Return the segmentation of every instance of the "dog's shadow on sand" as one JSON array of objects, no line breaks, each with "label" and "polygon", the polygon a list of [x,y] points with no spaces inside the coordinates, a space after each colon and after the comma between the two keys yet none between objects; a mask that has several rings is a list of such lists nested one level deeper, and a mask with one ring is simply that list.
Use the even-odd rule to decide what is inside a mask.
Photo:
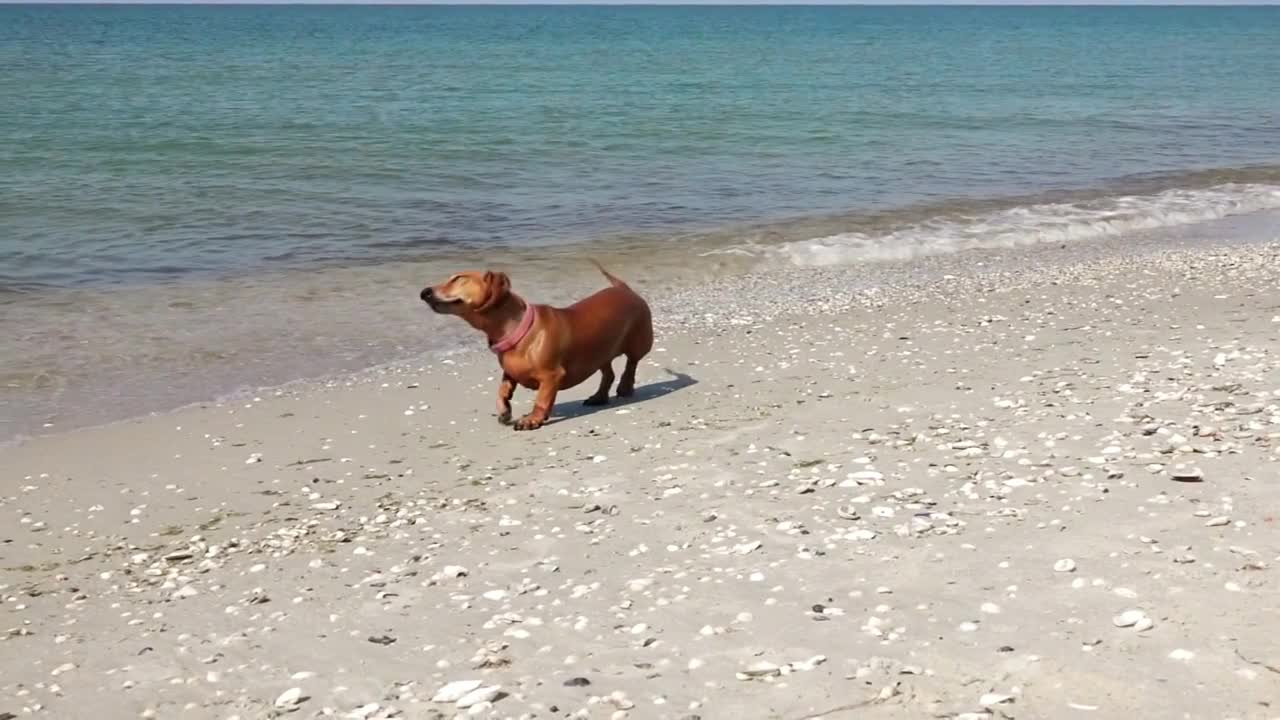
[{"label": "dog's shadow on sand", "polygon": [[616,410],[630,405],[655,399],[697,384],[698,380],[687,374],[676,372],[668,368],[662,368],[670,377],[666,379],[636,387],[633,395],[627,399],[611,396],[608,405],[587,406],[580,400],[556,403],[556,412],[549,424],[586,417],[598,412]]}]

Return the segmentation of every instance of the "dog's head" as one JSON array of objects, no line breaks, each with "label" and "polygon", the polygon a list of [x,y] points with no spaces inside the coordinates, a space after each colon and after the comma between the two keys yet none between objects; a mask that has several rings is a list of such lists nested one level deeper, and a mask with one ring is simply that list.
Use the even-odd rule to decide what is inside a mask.
[{"label": "dog's head", "polygon": [[481,315],[501,305],[510,293],[510,280],[506,273],[469,271],[456,274],[441,284],[425,288],[420,294],[421,299],[425,302],[437,313],[472,317]]}]

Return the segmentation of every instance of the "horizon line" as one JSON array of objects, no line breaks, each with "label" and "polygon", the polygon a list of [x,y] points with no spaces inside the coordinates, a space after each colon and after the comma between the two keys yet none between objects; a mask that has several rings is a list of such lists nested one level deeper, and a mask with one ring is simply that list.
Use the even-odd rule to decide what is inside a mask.
[{"label": "horizon line", "polygon": [[1280,0],[1233,0],[1226,3],[1212,0],[1053,0],[1045,3],[1034,0],[964,0],[957,2],[930,0],[807,0],[800,2],[784,2],[777,0],[730,0],[723,2],[712,0],[603,0],[483,0],[475,3],[455,0],[377,0],[370,2],[355,0],[18,0],[0,0],[0,7],[70,5],[108,7],[133,6],[169,6],[173,7],[232,6],[286,7],[291,6],[368,7],[401,7],[412,6],[435,7],[685,7],[854,7],[865,6],[888,7],[1009,7],[1042,8],[1067,7],[1203,7],[1226,8],[1280,6]]},{"label": "horizon line", "polygon": [[357,0],[40,0],[0,0],[0,7],[73,5],[103,7],[143,6],[174,7],[252,6],[261,7],[317,6],[340,7],[659,7],[717,7],[722,8],[749,7],[893,7],[942,8],[1010,7],[1031,8],[1082,7],[1137,7],[1160,8],[1186,7],[1239,8],[1280,7],[1280,0],[1237,0],[1230,2],[1216,2],[1212,0],[1114,0],[1054,0],[1050,2],[1037,2],[1033,0],[964,0],[960,3],[934,0],[806,0],[802,2],[735,0],[720,2],[713,0],[674,0],[670,2],[646,0],[537,0],[530,2],[519,0],[484,0],[480,2],[459,2],[455,0],[377,0],[372,3]]}]

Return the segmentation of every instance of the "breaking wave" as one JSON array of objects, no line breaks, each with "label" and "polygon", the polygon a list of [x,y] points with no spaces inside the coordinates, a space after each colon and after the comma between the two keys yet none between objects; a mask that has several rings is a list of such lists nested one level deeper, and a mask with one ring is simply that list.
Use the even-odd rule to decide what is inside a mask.
[{"label": "breaking wave", "polygon": [[1280,209],[1280,184],[1232,183],[1197,189],[1170,189],[1148,194],[1130,194],[966,210],[958,207],[936,208],[932,214],[918,209],[879,216],[873,221],[858,222],[859,229],[780,243],[745,242],[714,250],[707,254],[743,254],[774,259],[780,258],[799,266],[824,266],[890,260],[901,260],[980,249],[1003,249],[1046,244],[1080,242],[1217,220],[1234,215]]}]

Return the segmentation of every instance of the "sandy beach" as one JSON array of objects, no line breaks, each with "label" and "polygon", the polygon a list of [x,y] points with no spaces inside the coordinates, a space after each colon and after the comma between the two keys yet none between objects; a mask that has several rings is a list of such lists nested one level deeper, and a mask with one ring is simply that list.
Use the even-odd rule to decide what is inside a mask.
[{"label": "sandy beach", "polygon": [[[0,450],[0,628],[0,718],[567,718],[1280,719],[1280,291],[1280,243],[1102,254],[865,289],[864,269],[796,270],[750,277],[718,295],[697,289],[653,299],[656,308],[685,307],[686,318],[666,317],[656,350],[642,367],[638,399],[600,409],[581,407],[587,385],[561,395],[557,420],[539,432],[516,434],[493,420],[494,360],[480,352],[31,440]],[[767,318],[751,308],[770,297],[783,309]],[[533,399],[517,392],[517,413]]]}]

